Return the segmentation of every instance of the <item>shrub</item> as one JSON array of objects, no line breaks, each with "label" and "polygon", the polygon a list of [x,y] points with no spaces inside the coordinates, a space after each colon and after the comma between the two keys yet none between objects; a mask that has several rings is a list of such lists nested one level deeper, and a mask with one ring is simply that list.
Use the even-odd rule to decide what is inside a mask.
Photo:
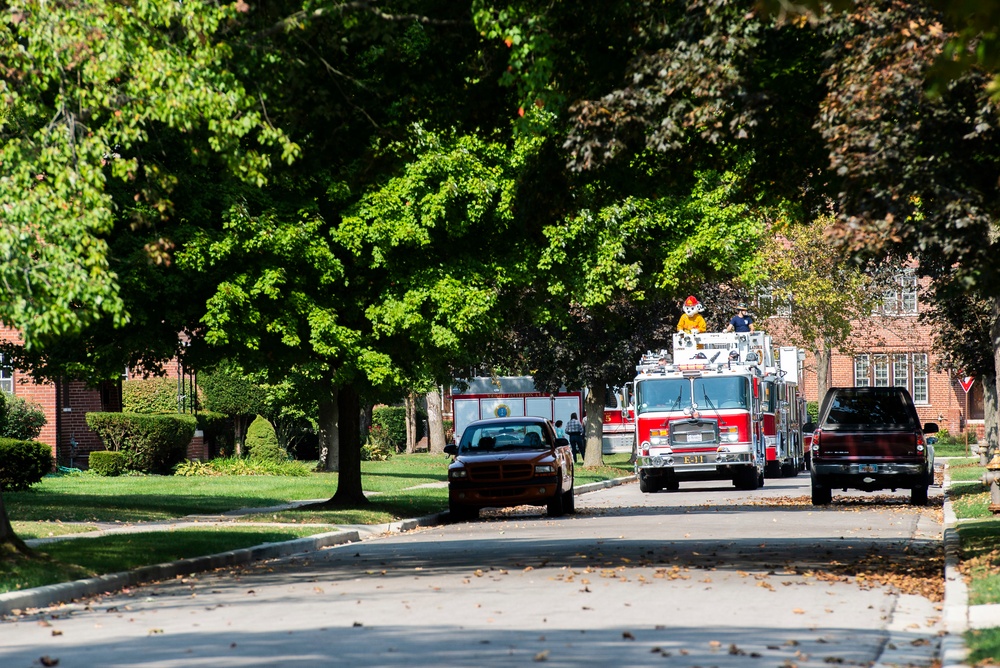
[{"label": "shrub", "polygon": [[258,415],[251,424],[246,435],[245,444],[251,460],[262,462],[280,463],[288,460],[288,453],[279,445],[273,425],[263,416]]},{"label": "shrub", "polygon": [[40,481],[44,476],[52,471],[53,465],[52,451],[49,445],[35,441],[4,438],[0,438],[0,490],[7,491],[17,491],[26,489]]},{"label": "shrub", "polygon": [[223,413],[210,411],[203,411],[196,414],[197,428],[202,431],[210,452],[214,455],[224,451],[232,452],[234,443],[234,432],[232,420]]},{"label": "shrub", "polygon": [[195,462],[187,460],[178,465],[175,469],[175,475],[186,476],[256,475],[261,476],[267,475],[278,476],[307,476],[311,474],[309,470],[302,462],[286,461],[278,463],[249,460],[239,457],[228,457],[214,459],[208,462]]},{"label": "shrub", "polygon": [[172,414],[156,415],[132,413],[95,413],[86,413],[86,423],[102,439],[106,449],[123,453],[126,469],[146,473],[167,473],[186,456],[186,449],[194,434],[196,423],[194,416],[183,414]]},{"label": "shrub", "polygon": [[199,375],[199,385],[204,396],[204,405],[208,410],[222,413],[230,416],[245,415],[253,415],[266,411],[266,394],[260,386],[239,374],[227,371],[218,371],[210,374]]},{"label": "shrub", "polygon": [[159,414],[178,413],[178,387],[176,379],[162,378],[124,380],[122,384],[122,411],[128,413]]},{"label": "shrub", "polygon": [[126,470],[126,462],[124,454],[119,452],[104,450],[106,451],[95,451],[90,453],[88,461],[88,469],[97,475],[109,477],[121,476]]},{"label": "shrub", "polygon": [[389,460],[394,450],[394,446],[388,438],[385,428],[380,425],[374,424],[370,427],[366,444],[362,448],[362,461],[385,461]]},{"label": "shrub", "polygon": [[401,406],[378,406],[373,409],[372,416],[372,425],[383,428],[389,443],[395,451],[403,451],[406,446],[406,408]]},{"label": "shrub", "polygon": [[0,409],[4,413],[0,421],[0,437],[28,441],[36,439],[46,423],[45,413],[41,406],[33,402],[29,402],[19,396],[6,396]]}]

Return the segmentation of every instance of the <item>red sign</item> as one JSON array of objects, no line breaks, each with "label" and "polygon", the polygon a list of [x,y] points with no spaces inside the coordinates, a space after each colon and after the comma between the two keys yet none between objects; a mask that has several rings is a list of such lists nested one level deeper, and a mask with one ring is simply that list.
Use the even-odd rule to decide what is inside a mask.
[{"label": "red sign", "polygon": [[964,377],[959,379],[959,383],[965,392],[968,393],[972,387],[975,381],[975,377]]}]

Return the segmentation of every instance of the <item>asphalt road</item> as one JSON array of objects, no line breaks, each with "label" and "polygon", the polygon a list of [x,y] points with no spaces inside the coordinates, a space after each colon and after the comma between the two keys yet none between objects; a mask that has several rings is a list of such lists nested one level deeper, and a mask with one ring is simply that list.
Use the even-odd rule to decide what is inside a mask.
[{"label": "asphalt road", "polygon": [[932,488],[932,505],[920,510],[905,505],[906,493],[846,496],[836,493],[833,507],[815,508],[808,504],[808,475],[792,479],[768,480],[764,490],[738,492],[726,484],[692,483],[673,493],[642,494],[635,483],[578,496],[578,515],[549,520],[539,508],[485,514],[480,521],[421,529],[248,567],[192,576],[48,610],[0,624],[0,665],[4,668],[112,666],[183,667],[200,666],[520,666],[524,665],[727,666],[933,665],[940,628],[940,604],[845,574],[855,562],[887,564],[901,574],[940,545],[940,489]]}]

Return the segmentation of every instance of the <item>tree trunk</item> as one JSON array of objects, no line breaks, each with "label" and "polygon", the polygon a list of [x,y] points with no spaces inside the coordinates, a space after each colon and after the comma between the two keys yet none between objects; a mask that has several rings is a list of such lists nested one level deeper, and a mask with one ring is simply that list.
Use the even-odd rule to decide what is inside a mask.
[{"label": "tree trunk", "polygon": [[830,386],[829,370],[831,365],[832,351],[830,347],[823,341],[823,347],[815,352],[817,380],[817,401],[821,404]]},{"label": "tree trunk", "polygon": [[[996,376],[990,375],[982,378],[984,393],[984,440],[980,447],[981,458],[985,454],[987,463],[996,452],[997,447],[1000,442],[1000,416],[998,416],[998,403],[997,380]],[[966,415],[966,428],[968,428],[968,416]]]},{"label": "tree trunk", "polygon": [[416,407],[416,394],[410,391],[405,398],[406,445],[406,451],[409,455],[415,452],[417,440]]},{"label": "tree trunk", "polygon": [[442,414],[442,399],[439,391],[436,387],[426,395],[428,419],[428,432],[429,452],[433,454],[443,454],[444,450],[445,442],[444,424]]},{"label": "tree trunk", "polygon": [[337,388],[333,388],[328,396],[318,401],[319,453],[319,460],[318,470],[326,472],[338,471],[340,462],[338,397],[339,393]]},{"label": "tree trunk", "polygon": [[[1000,297],[993,299],[993,319],[991,327],[991,339],[993,344],[994,366],[994,376],[993,381],[989,386],[993,393],[993,406],[997,409],[997,401],[1000,397],[1000,390],[997,386],[997,382],[1000,381]],[[1000,440],[997,433],[987,430],[986,439],[988,462],[996,453]],[[987,388],[984,378],[984,403],[989,402]],[[968,424],[968,415],[966,415],[966,424]]]},{"label": "tree trunk", "polygon": [[2,494],[0,494],[0,562],[13,553],[18,553],[29,556],[34,554],[32,550],[17,536],[13,529],[6,511]]},{"label": "tree trunk", "polygon": [[585,449],[584,466],[594,467],[603,465],[603,414],[605,403],[605,383],[595,384],[596,390],[592,387],[588,393],[585,402]]},{"label": "tree trunk", "polygon": [[360,404],[360,397],[353,386],[348,385],[340,388],[338,399],[340,420],[339,425],[340,465],[337,490],[334,496],[326,504],[339,507],[352,507],[369,504],[368,500],[363,491],[361,469],[361,444],[359,428]]},{"label": "tree trunk", "polygon": [[249,421],[248,416],[244,415],[238,415],[234,417],[234,448],[236,456],[242,457],[244,453],[244,449],[245,439]]}]

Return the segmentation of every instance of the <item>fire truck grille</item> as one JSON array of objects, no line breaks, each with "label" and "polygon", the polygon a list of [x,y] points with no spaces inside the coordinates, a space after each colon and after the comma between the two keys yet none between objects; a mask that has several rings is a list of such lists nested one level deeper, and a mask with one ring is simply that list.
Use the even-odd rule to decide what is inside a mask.
[{"label": "fire truck grille", "polygon": [[699,422],[695,423],[685,422],[676,422],[671,424],[670,431],[670,441],[673,446],[680,447],[696,447],[704,445],[714,445],[719,443],[716,422]]},{"label": "fire truck grille", "polygon": [[495,463],[470,467],[469,471],[470,479],[480,482],[491,482],[525,480],[532,476],[533,466],[531,463]]}]

